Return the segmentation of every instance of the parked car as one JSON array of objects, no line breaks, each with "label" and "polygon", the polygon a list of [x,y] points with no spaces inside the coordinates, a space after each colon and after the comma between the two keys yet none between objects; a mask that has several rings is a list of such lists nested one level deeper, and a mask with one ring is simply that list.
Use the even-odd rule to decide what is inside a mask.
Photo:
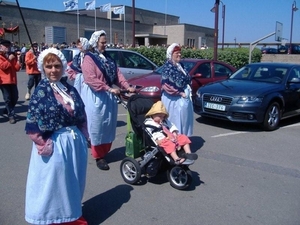
[{"label": "parked car", "polygon": [[266,47],[265,47],[261,48],[262,55],[263,54],[278,54],[278,49],[276,48]]},{"label": "parked car", "polygon": [[254,123],[261,124],[265,130],[270,131],[277,129],[279,124],[280,120],[300,114],[300,64],[276,63],[265,63],[255,63],[249,64],[232,74],[228,79],[206,85],[198,89],[194,107],[195,112],[203,117],[209,117],[237,122]]},{"label": "parked car", "polygon": [[[224,62],[205,59],[183,59],[179,62],[181,62],[183,66],[189,73],[192,79],[192,93],[194,97],[198,88],[208,83],[229,78],[227,77],[237,70],[234,67]],[[151,73],[143,75],[129,79],[128,82],[132,85],[136,86],[137,92],[142,95],[146,96],[150,98],[155,102],[161,99],[161,74],[163,69],[163,65]],[[129,97],[126,94],[122,96],[125,99]]]},{"label": "parked car", "polygon": [[[119,68],[126,79],[130,79],[130,78],[144,74],[153,72],[158,66],[153,62],[149,59],[137,52],[129,50],[122,49],[118,49],[108,48],[106,50],[109,55],[115,60]],[[65,56],[68,62],[70,62],[73,60],[74,56],[78,54],[79,52],[80,51],[76,48],[67,48],[62,50],[62,52]]]},{"label": "parked car", "polygon": [[[286,44],[284,45],[280,45],[278,48],[278,53],[283,54],[288,54],[289,52],[290,44]],[[291,54],[300,54],[300,46],[296,44],[292,44],[292,49],[290,50],[292,50]]]}]

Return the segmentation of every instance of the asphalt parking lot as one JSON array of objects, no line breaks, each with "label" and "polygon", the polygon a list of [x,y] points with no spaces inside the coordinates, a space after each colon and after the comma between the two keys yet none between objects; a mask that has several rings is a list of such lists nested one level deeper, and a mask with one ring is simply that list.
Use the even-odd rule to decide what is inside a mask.
[{"label": "asphalt parking lot", "polygon": [[[195,164],[190,166],[193,176],[193,182],[189,189],[181,191],[172,188],[166,178],[165,174],[161,174],[150,180],[145,180],[138,185],[129,185],[124,182],[120,173],[120,163],[125,156],[126,111],[120,104],[118,119],[117,135],[107,159],[110,163],[111,170],[107,171],[100,171],[90,155],[88,160],[87,183],[83,203],[83,213],[90,225],[102,224],[107,225],[141,224],[146,225],[154,224],[213,225],[300,225],[300,153],[299,149],[300,117],[294,118],[281,122],[279,130],[271,132],[263,132],[256,126],[244,124],[235,124],[214,120],[205,120],[195,115],[195,121],[194,134],[191,138],[192,142],[192,150],[200,156]],[[24,219],[24,202],[27,171],[32,143],[25,134],[24,130],[27,107],[27,103],[24,99],[26,87],[27,75],[23,72],[18,73],[20,98],[16,109],[19,121],[11,126],[0,113],[0,141],[1,145],[0,170],[0,225],[23,225],[27,224]],[[0,93],[0,112],[4,109],[2,97]]]}]

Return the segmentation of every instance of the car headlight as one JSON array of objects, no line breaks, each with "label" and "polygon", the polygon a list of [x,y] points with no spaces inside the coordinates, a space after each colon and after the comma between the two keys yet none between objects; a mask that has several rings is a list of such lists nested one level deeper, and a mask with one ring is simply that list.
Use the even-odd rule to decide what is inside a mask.
[{"label": "car headlight", "polygon": [[151,87],[146,87],[141,89],[140,91],[145,92],[156,92],[160,90],[157,86],[149,86]]},{"label": "car headlight", "polygon": [[240,104],[249,103],[262,102],[263,98],[261,97],[247,96],[244,96],[240,97],[238,101],[236,102]]}]

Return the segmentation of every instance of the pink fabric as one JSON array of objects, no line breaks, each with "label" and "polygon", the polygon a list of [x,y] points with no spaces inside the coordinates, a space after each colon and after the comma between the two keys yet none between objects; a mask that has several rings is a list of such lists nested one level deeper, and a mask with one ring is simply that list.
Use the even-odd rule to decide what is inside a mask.
[{"label": "pink fabric", "polygon": [[[90,56],[86,55],[84,59],[84,61],[82,65],[82,70],[84,78],[84,82],[91,88],[95,91],[107,91],[110,87],[106,84],[104,75],[96,65],[93,60]],[[115,84],[119,87],[123,87],[121,88],[128,89],[129,85],[123,75],[118,68],[118,72],[117,77],[118,75],[118,82]]]},{"label": "pink fabric", "polygon": [[165,92],[171,95],[180,95],[180,92],[178,90],[171,86],[167,84],[163,84],[162,86],[162,90],[167,91]]},{"label": "pink fabric", "polygon": [[190,140],[186,135],[180,134],[177,137],[177,142],[174,142],[167,138],[163,139],[159,146],[163,148],[168,155],[176,150],[176,143],[180,146],[185,146],[183,145],[190,144],[191,142]]},{"label": "pink fabric", "polygon": [[38,152],[38,154],[44,156],[48,156],[52,154],[53,150],[53,143],[51,139],[43,139],[41,134],[39,133],[30,133],[28,134],[30,138],[35,144],[37,148]]},{"label": "pink fabric", "polygon": [[168,136],[166,137],[172,141],[176,139],[176,138],[172,132],[166,127],[163,125],[162,126],[163,132]]},{"label": "pink fabric", "polygon": [[76,71],[74,71],[69,65],[66,70],[66,74],[68,75],[69,80],[71,80],[71,81],[75,80],[77,74]]}]

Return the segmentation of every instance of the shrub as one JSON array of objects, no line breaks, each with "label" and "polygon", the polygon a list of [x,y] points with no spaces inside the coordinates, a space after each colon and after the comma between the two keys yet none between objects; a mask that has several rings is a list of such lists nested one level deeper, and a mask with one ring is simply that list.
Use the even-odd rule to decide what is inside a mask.
[{"label": "shrub", "polygon": [[[218,48],[218,60],[223,61],[237,68],[238,69],[245,65],[249,63],[249,48],[226,48],[223,50]],[[151,60],[159,66],[163,65],[166,60],[166,48],[162,47],[149,47],[151,48],[143,47],[137,48],[131,48],[130,50],[136,51],[140,53]],[[182,58],[196,58],[209,59],[213,59],[213,48],[205,49],[204,50],[198,49],[182,48]],[[251,62],[261,62],[261,51],[256,47],[252,52]]]}]

